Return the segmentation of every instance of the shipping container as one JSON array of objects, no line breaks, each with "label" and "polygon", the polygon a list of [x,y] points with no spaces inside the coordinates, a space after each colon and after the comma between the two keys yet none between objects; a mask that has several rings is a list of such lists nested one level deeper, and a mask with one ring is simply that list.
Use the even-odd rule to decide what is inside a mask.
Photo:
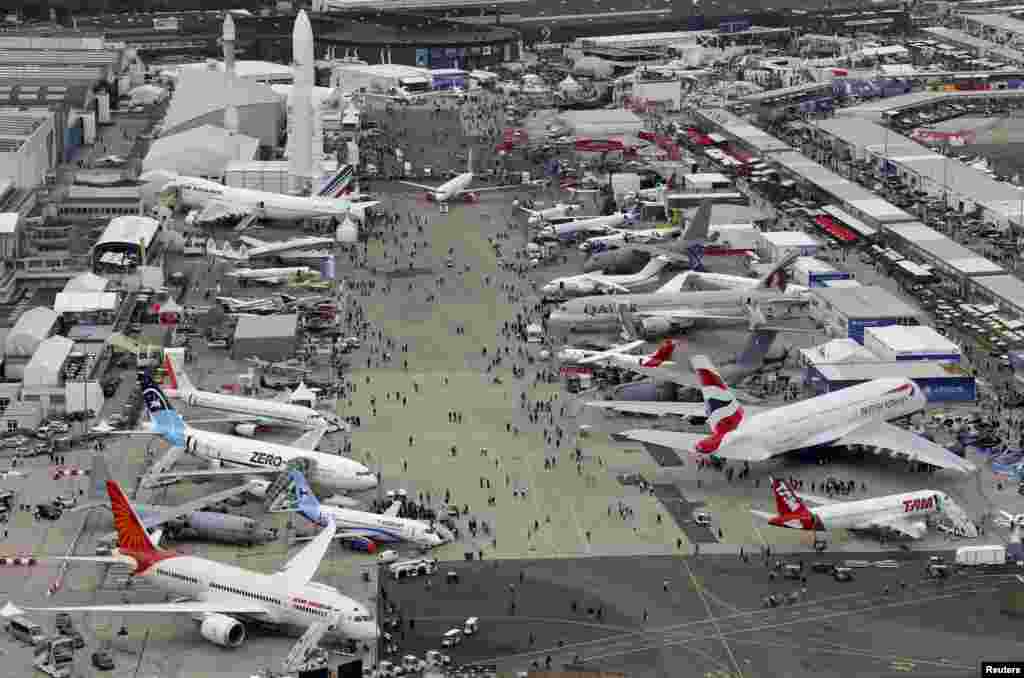
[{"label": "shipping container", "polygon": [[960,565],[972,566],[989,565],[1002,565],[1006,563],[1006,547],[1003,545],[987,545],[983,546],[967,546],[958,548],[956,552],[956,563]]}]

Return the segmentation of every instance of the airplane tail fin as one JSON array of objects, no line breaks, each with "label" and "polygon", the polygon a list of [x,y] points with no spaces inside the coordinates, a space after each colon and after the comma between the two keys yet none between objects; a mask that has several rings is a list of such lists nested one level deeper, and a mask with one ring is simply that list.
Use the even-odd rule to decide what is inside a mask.
[{"label": "airplane tail fin", "polygon": [[321,506],[302,472],[293,468],[281,474],[267,491],[264,503],[265,511],[270,512],[297,512],[311,522],[323,525],[326,524],[326,517],[322,512]]},{"label": "airplane tail fin", "polygon": [[670,360],[675,349],[675,345],[673,341],[669,339],[664,341],[653,355],[642,363],[642,367],[657,367],[665,362]]},{"label": "airplane tail fin", "polygon": [[112,480],[107,462],[103,454],[98,453],[93,456],[92,468],[90,474],[90,489],[89,500],[103,500],[107,495],[107,482]]},{"label": "airplane tail fin", "polygon": [[713,200],[705,200],[700,205],[693,217],[680,236],[680,239],[684,241],[702,241],[708,238],[711,214],[713,207]]},{"label": "airplane tail fin", "polygon": [[740,367],[752,370],[761,368],[778,334],[778,330],[754,329],[751,333],[747,344],[737,359],[737,363]]},{"label": "airplane tail fin", "polygon": [[111,480],[106,482],[106,487],[111,503],[115,526],[118,536],[117,547],[123,551],[132,552],[138,554],[154,554],[160,551],[145,529],[139,516],[120,486],[116,481]]},{"label": "airplane tail fin", "polygon": [[744,412],[734,394],[726,384],[707,356],[699,355],[691,358],[691,365],[699,380],[711,435],[697,443],[698,450],[707,454],[715,452],[720,445],[724,436],[738,427],[743,420]]},{"label": "airplane tail fin", "polygon": [[169,400],[160,387],[152,378],[151,373],[147,371],[142,377],[142,395],[144,406],[152,424],[154,432],[160,435],[173,445],[180,447],[185,445],[185,426],[184,421],[171,404]]},{"label": "airplane tail fin", "polygon": [[344,164],[323,184],[317,194],[317,196],[322,197],[336,198],[349,191],[354,175],[354,167],[349,164]]},{"label": "airplane tail fin", "polygon": [[779,517],[794,518],[798,518],[803,519],[812,515],[804,503],[785,480],[772,478],[771,481],[772,490],[775,498],[776,510]]},{"label": "airplane tail fin", "polygon": [[649,260],[647,264],[637,273],[637,277],[642,278],[647,278],[657,276],[669,263],[669,258],[661,256],[656,256]]},{"label": "airplane tail fin", "polygon": [[180,393],[185,393],[196,390],[189,378],[184,366],[185,362],[185,348],[168,348],[164,350],[164,361],[163,366],[170,381],[170,388],[176,390]]},{"label": "airplane tail fin", "polygon": [[656,290],[656,293],[677,293],[687,288],[687,284],[689,279],[689,271],[688,271],[672,277],[669,281]]},{"label": "airplane tail fin", "polygon": [[772,268],[758,283],[757,289],[776,289],[779,291],[785,291],[788,281],[788,277],[785,270],[801,255],[797,250],[789,254],[778,261]]},{"label": "airplane tail fin", "polygon": [[620,328],[620,335],[624,341],[633,341],[637,339],[636,329],[636,325],[628,306],[625,304],[618,304],[617,311]]}]

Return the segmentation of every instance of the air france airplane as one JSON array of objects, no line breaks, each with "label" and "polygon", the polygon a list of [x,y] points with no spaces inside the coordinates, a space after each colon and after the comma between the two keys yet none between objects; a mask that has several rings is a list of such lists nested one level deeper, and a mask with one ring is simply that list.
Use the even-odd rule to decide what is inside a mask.
[{"label": "air france airplane", "polygon": [[61,560],[127,565],[134,576],[148,580],[171,597],[187,597],[189,601],[133,604],[32,608],[25,609],[52,612],[81,612],[120,615],[128,614],[189,615],[198,621],[200,634],[206,640],[222,647],[239,648],[246,639],[245,621],[276,626],[284,630],[304,630],[315,623],[329,623],[328,635],[372,643],[379,635],[378,626],[368,608],[332,587],[312,581],[337,530],[332,522],[309,544],[297,553],[276,573],[265,574],[223,563],[159,548],[144,527],[139,515],[117,483],[109,480],[107,486],[118,537],[117,547],[111,556],[65,556]]}]

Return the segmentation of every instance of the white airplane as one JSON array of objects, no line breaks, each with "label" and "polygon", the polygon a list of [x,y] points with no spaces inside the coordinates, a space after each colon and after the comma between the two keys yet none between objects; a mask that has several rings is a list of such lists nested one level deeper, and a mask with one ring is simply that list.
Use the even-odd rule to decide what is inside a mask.
[{"label": "white airplane", "polygon": [[[127,435],[159,435],[172,445],[171,449],[146,475],[146,484],[155,485],[185,478],[279,474],[293,463],[307,465],[310,481],[326,493],[363,491],[377,486],[377,476],[365,466],[347,457],[317,452],[316,448],[327,429],[322,426],[304,434],[290,445],[284,445],[224,434],[196,428],[186,423],[174,409],[158,385],[147,374],[142,377],[142,398],[151,423],[148,430],[134,431],[115,431],[101,424],[94,431]],[[187,471],[170,470],[184,452],[209,462],[213,470]],[[224,464],[241,470],[220,469]],[[264,481],[261,486],[263,492],[271,484]],[[261,494],[259,489],[252,494]]]},{"label": "white airplane", "polygon": [[339,528],[335,538],[358,543],[372,553],[378,544],[409,543],[425,550],[433,548],[453,540],[453,535],[442,525],[432,526],[423,521],[397,517],[402,503],[395,501],[385,513],[379,514],[347,508],[321,505],[301,472],[292,469],[288,474],[288,484],[279,495],[266,494],[265,504],[270,512],[295,511],[314,524],[325,526],[332,520]]},{"label": "white airplane", "polygon": [[236,415],[229,421],[244,422],[235,426],[235,433],[244,436],[253,436],[260,425],[267,426],[277,422],[308,429],[325,428],[327,432],[335,432],[347,428],[338,418],[310,408],[279,401],[222,394],[195,389],[184,368],[184,348],[169,348],[164,350],[165,359],[163,366],[171,385],[167,392],[170,397],[183,400],[187,406],[204,408]]},{"label": "white airplane", "polygon": [[283,630],[305,629],[314,624],[329,624],[328,633],[341,638],[371,643],[379,636],[378,626],[368,608],[332,587],[312,581],[338,529],[332,522],[310,543],[293,556],[275,574],[265,574],[211,560],[159,548],[145,528],[137,512],[116,482],[108,481],[107,488],[118,536],[117,547],[110,556],[62,556],[60,560],[126,565],[132,569],[132,576],[146,579],[175,598],[186,597],[189,601],[133,604],[108,604],[60,607],[24,608],[35,611],[122,614],[190,615],[198,622],[201,637],[221,647],[239,648],[246,639],[245,621],[277,626]]},{"label": "white airplane", "polygon": [[275,297],[251,299],[239,299],[231,297],[219,296],[215,299],[219,303],[230,313],[239,313],[274,312],[280,309],[282,305]]},{"label": "white airplane", "polygon": [[226,273],[226,277],[234,278],[240,280],[269,284],[279,284],[287,281],[294,277],[307,276],[314,271],[308,266],[294,266],[292,267],[264,268],[240,268]]},{"label": "white airplane", "polygon": [[616,438],[666,447],[691,453],[747,462],[763,462],[781,454],[821,446],[863,446],[892,451],[897,455],[933,466],[967,473],[976,470],[975,465],[944,448],[914,433],[888,423],[888,421],[917,413],[925,407],[926,399],[920,388],[908,378],[881,378],[777,408],[763,408],[741,405],[706,356],[695,356],[690,362],[701,386],[704,404],[673,403],[673,412],[682,416],[706,416],[711,435],[704,436],[670,431],[637,429],[615,434]]},{"label": "white airplane", "polygon": [[654,244],[673,239],[681,232],[680,228],[675,227],[671,228],[659,228],[632,230],[623,229],[608,235],[598,236],[588,239],[579,245],[579,249],[586,252],[595,249],[612,248],[635,243],[646,244]]},{"label": "white airplane", "polygon": [[561,350],[557,355],[558,361],[578,365],[596,363],[607,361],[617,364],[618,359],[634,366],[638,364],[649,363],[653,365],[669,364],[668,361],[674,349],[674,343],[670,340],[665,340],[654,353],[643,355],[628,354],[628,352],[646,343],[642,340],[635,340],[624,344],[616,345],[604,350],[595,350],[567,347]]},{"label": "white airplane", "polygon": [[[759,282],[757,278],[693,270],[682,273],[675,279],[681,290],[708,291],[729,290],[756,289]],[[808,290],[804,286],[793,284],[787,281],[784,292],[789,295]]]},{"label": "white airplane", "polygon": [[240,240],[248,246],[247,255],[250,260],[277,256],[283,254],[325,247],[329,248],[334,246],[334,239],[323,237],[303,237],[290,239],[285,241],[271,242],[264,241],[248,236],[241,236]]},{"label": "white airplane", "polygon": [[582,234],[609,235],[616,233],[620,230],[619,227],[631,221],[634,215],[631,213],[617,212],[606,216],[581,218],[557,224],[551,224],[541,228],[539,234],[544,237],[563,239],[571,239]]},{"label": "white airplane", "polygon": [[468,165],[466,172],[457,175],[439,186],[433,187],[409,181],[400,181],[400,183],[426,191],[426,199],[441,203],[446,203],[457,198],[465,198],[472,201],[477,199],[477,194],[482,192],[489,191],[523,188],[525,185],[508,185],[484,187],[468,190],[474,178],[472,159],[472,153],[470,153],[467,161]]},{"label": "white airplane", "polygon": [[[750,512],[773,526],[813,531],[823,531],[840,529],[855,530],[877,530],[895,532],[913,539],[921,539],[927,531],[927,517],[943,514],[953,503],[946,493],[927,489],[853,501],[837,501],[826,498],[805,496],[802,500],[785,480],[772,479],[771,483],[776,505],[776,514],[754,510]],[[964,523],[968,537],[977,536],[977,528],[967,519]],[[821,506],[811,509],[807,507],[804,500]]]},{"label": "white airplane", "polygon": [[274,221],[295,222],[313,218],[328,217],[343,218],[350,214],[361,220],[367,209],[378,203],[373,201],[359,202],[352,199],[321,196],[296,196],[244,188],[231,187],[209,180],[193,177],[181,176],[160,170],[143,173],[138,180],[144,183],[162,183],[161,200],[173,200],[184,207],[199,210],[193,220],[199,224],[212,223],[228,219],[236,219],[246,221],[264,219]]},{"label": "white airplane", "polygon": [[573,216],[579,211],[583,209],[583,206],[577,203],[559,203],[554,206],[549,208],[538,210],[534,210],[524,207],[519,208],[529,214],[528,223],[532,225],[541,224],[553,219],[560,219]]},{"label": "white airplane", "polygon": [[652,284],[658,280],[664,268],[671,263],[669,258],[660,256],[651,259],[638,273],[623,275],[607,275],[600,273],[587,273],[554,279],[541,287],[541,295],[547,297],[560,297],[590,295],[598,293],[628,293],[637,288]]}]

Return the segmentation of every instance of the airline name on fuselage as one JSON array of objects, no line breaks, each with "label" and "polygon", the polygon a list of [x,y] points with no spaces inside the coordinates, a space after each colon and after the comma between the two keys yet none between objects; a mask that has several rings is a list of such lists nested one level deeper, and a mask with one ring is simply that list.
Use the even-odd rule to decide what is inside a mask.
[{"label": "airline name on fuselage", "polygon": [[891,409],[905,404],[910,401],[912,396],[903,395],[898,397],[861,407],[858,414],[863,417],[867,417],[875,415],[883,411]]},{"label": "airline name on fuselage", "polygon": [[284,462],[283,457],[262,452],[253,452],[250,459],[250,463],[266,466],[280,467]]},{"label": "airline name on fuselage", "polygon": [[292,597],[293,604],[297,604],[304,605],[311,607],[323,609],[328,610],[332,610],[336,609],[332,606],[324,604],[318,602],[297,597]]},{"label": "airline name on fuselage", "polygon": [[934,497],[929,497],[925,498],[909,499],[903,501],[904,509],[905,513],[918,511],[931,510],[935,508],[935,502]]},{"label": "airline name on fuselage", "polygon": [[191,190],[218,196],[223,195],[224,191],[216,188],[203,185],[197,185],[189,183],[182,186],[184,189]]}]

